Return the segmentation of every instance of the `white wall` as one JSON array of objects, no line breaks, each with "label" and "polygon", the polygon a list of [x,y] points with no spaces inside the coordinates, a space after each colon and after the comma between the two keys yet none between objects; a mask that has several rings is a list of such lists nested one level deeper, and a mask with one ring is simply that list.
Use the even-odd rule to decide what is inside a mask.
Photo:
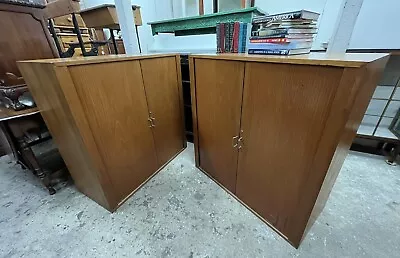
[{"label": "white wall", "polygon": [[[142,51],[144,53],[148,53],[150,48],[154,43],[154,39],[151,33],[151,27],[146,23],[156,20],[158,16],[162,19],[169,19],[173,17],[172,13],[171,2],[170,0],[159,1],[155,0],[132,0],[132,4],[141,6],[141,13],[143,25],[138,28]],[[81,0],[80,4],[82,9],[84,9],[96,6],[103,4],[114,4],[114,0]],[[157,1],[157,5],[154,4],[154,1]],[[167,8],[168,12],[164,12]]]},{"label": "white wall", "polygon": [[[132,0],[133,4],[140,5],[144,25],[139,27],[139,31],[143,52],[214,52],[216,48],[215,34],[194,36],[176,37],[170,34],[161,34],[153,37],[151,33],[151,29],[146,22],[182,17],[184,13],[183,6],[184,0]],[[397,13],[400,9],[400,0],[364,0],[352,37],[350,48],[400,48],[400,30],[397,29],[398,19]],[[320,49],[322,43],[328,42],[333,32],[337,16],[342,0],[256,0],[255,5],[269,14],[304,9],[321,13],[318,24],[319,29],[314,42],[313,49]],[[114,0],[81,0],[82,8],[86,8],[105,3],[114,3]],[[212,13],[212,0],[204,0],[205,8],[205,13]]]}]

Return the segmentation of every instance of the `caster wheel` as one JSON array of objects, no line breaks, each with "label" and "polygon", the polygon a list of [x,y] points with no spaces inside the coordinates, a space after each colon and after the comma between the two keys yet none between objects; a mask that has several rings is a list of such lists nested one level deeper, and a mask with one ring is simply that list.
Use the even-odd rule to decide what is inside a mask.
[{"label": "caster wheel", "polygon": [[54,195],[56,192],[56,190],[52,187],[48,188],[48,190],[50,195]]}]

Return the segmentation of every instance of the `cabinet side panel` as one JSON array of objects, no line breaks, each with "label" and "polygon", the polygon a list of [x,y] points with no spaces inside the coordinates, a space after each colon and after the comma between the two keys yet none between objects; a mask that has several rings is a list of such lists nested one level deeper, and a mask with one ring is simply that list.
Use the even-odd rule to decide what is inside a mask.
[{"label": "cabinet side panel", "polygon": [[139,60],[70,66],[69,70],[86,117],[95,142],[114,188],[118,201],[122,201],[134,191],[157,170],[158,166],[152,133],[148,119],[148,112]]},{"label": "cabinet side panel", "polygon": [[175,56],[172,57],[164,57],[140,60],[141,69],[142,73],[147,102],[150,114],[149,116],[154,126],[152,130],[156,147],[159,166],[161,166],[171,159],[177,153],[184,148],[184,140],[182,113],[183,113],[180,103],[180,98],[179,83],[177,80],[177,70]]},{"label": "cabinet side panel", "polygon": [[[359,69],[353,68],[346,68],[343,75],[340,88],[342,89],[350,87],[354,89],[350,93],[342,90],[343,96],[350,94],[353,96],[349,98],[347,110],[351,110],[350,114],[344,123],[345,124],[340,135],[338,144],[328,170],[310,217],[306,227],[304,237],[315,221],[323,209],[346,157],[352,142],[355,136],[369,102],[374,92],[374,90],[380,78],[388,58],[384,58]],[[335,106],[332,106],[332,112],[337,115],[339,111]],[[338,91],[337,96],[341,93]],[[353,86],[349,86],[352,82]]]},{"label": "cabinet side panel", "polygon": [[[62,88],[63,81],[59,81],[54,70],[54,67],[50,64],[28,63],[20,63],[19,67],[40,110],[42,115],[65,162],[69,171],[73,178],[78,189],[108,210],[109,206],[97,177],[97,171],[93,165],[70,110],[68,101],[65,98]],[[75,99],[75,103],[80,101]]]},{"label": "cabinet side panel", "polygon": [[236,185],[236,177],[238,150],[236,145],[239,137],[243,83],[244,69],[244,63],[237,61],[214,60],[202,59],[196,59],[195,67],[196,79],[196,89],[198,138],[200,167],[210,175],[233,193],[235,193]]}]

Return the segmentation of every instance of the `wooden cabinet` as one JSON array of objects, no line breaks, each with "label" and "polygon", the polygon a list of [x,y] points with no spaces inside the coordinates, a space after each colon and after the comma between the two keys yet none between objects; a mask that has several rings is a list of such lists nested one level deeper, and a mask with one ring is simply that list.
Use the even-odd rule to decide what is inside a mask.
[{"label": "wooden cabinet", "polygon": [[233,194],[293,245],[297,248],[303,237],[322,209],[340,169],[382,71],[389,57],[383,54],[347,54],[338,58],[331,58],[323,54],[316,54],[286,57],[233,55],[195,55],[190,57],[195,139],[196,165]]},{"label": "wooden cabinet", "polygon": [[120,56],[29,61],[19,63],[19,67],[57,144],[78,189],[107,209],[113,211],[156,172],[185,147],[182,113],[181,84],[177,71],[180,60],[178,55],[149,55],[128,57]]}]

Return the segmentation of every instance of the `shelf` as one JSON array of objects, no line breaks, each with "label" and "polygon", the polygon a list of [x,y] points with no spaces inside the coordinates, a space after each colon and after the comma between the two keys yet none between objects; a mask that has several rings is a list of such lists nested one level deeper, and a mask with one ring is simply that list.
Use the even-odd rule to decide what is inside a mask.
[{"label": "shelf", "polygon": [[190,80],[182,80],[183,83],[190,83]]},{"label": "shelf", "polygon": [[206,34],[214,34],[217,23],[233,22],[238,21],[240,22],[251,23],[254,16],[260,16],[266,13],[256,7],[251,7],[232,11],[209,14],[189,17],[158,21],[147,23],[151,26],[153,35],[156,35],[160,33],[173,33],[177,36],[197,35]]}]

